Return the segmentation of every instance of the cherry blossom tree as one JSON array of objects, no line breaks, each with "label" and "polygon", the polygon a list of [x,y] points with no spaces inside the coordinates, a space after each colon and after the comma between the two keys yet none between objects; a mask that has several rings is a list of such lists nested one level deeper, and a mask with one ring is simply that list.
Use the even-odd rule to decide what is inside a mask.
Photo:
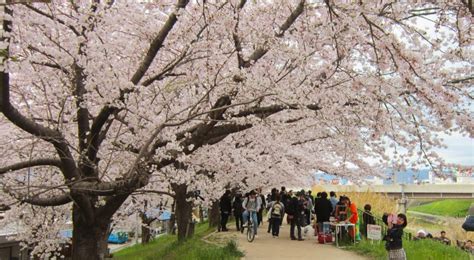
[{"label": "cherry blossom tree", "polygon": [[[73,223],[73,259],[99,259],[104,256],[108,232],[115,213],[136,194],[148,190],[173,196],[176,200],[178,236],[184,239],[192,206],[192,191],[201,190],[206,199],[215,199],[226,186],[243,185],[249,188],[286,182],[303,183],[305,174],[314,169],[358,179],[377,167],[366,162],[367,157],[402,168],[408,166],[413,155],[420,158],[413,164],[439,166],[444,162],[431,149],[443,145],[436,132],[456,130],[473,136],[474,130],[471,111],[473,70],[472,11],[463,1],[444,3],[402,3],[389,1],[348,3],[336,1],[290,1],[276,4],[272,1],[178,1],[130,2],[124,1],[75,1],[15,6],[11,15],[4,15],[4,30],[8,32],[4,40],[2,55],[8,58],[7,70],[2,71],[0,96],[2,140],[0,147],[4,159],[1,165],[2,190],[1,203],[11,206],[6,220],[23,213],[22,223],[28,227],[21,235],[36,248],[35,253],[53,252],[58,230],[71,218]],[[47,221],[55,224],[55,229],[37,228]]]}]

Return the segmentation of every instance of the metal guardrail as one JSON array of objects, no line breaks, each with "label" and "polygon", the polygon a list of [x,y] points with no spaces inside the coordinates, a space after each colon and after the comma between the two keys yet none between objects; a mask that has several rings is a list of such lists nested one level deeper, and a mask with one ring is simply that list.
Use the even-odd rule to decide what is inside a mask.
[{"label": "metal guardrail", "polygon": [[[387,233],[388,227],[383,221],[381,217],[378,217],[372,214],[370,214],[374,219],[375,220],[375,224],[381,226],[382,230],[382,236],[385,236]],[[403,233],[403,238],[406,240],[412,240],[413,236],[412,233],[408,232],[405,229]],[[363,210],[358,208],[359,209],[357,209],[361,225],[360,224],[361,229],[365,229],[365,228],[362,222],[362,217],[364,212]]]}]

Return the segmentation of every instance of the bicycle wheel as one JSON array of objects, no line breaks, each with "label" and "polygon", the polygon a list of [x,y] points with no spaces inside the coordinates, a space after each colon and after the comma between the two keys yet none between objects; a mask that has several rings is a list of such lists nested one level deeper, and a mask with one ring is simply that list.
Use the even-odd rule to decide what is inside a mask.
[{"label": "bicycle wheel", "polygon": [[253,241],[255,237],[255,233],[253,227],[252,223],[251,225],[250,223],[247,229],[247,238],[248,242],[252,242]]}]

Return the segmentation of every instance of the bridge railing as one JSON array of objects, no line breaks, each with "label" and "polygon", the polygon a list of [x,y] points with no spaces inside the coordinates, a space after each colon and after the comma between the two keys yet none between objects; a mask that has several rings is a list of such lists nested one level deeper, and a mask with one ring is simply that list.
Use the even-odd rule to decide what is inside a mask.
[{"label": "bridge railing", "polygon": [[[381,226],[382,230],[382,236],[384,236],[387,234],[388,226],[383,222],[382,218],[374,215],[375,214],[370,213],[369,215],[373,217],[375,221],[375,224]],[[361,231],[363,231],[363,234],[366,234],[365,225],[364,227],[362,217],[364,212],[363,210],[358,208],[358,215],[359,215]],[[408,232],[405,229],[403,233],[403,238],[407,240],[412,240],[413,236],[412,233]]]}]

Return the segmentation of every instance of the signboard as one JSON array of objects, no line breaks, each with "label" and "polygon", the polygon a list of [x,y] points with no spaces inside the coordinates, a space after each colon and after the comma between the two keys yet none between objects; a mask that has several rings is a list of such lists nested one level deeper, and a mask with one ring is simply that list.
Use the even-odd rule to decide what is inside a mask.
[{"label": "signboard", "polygon": [[377,240],[381,240],[382,238],[382,230],[381,226],[377,225],[367,225],[367,237],[368,239]]}]

